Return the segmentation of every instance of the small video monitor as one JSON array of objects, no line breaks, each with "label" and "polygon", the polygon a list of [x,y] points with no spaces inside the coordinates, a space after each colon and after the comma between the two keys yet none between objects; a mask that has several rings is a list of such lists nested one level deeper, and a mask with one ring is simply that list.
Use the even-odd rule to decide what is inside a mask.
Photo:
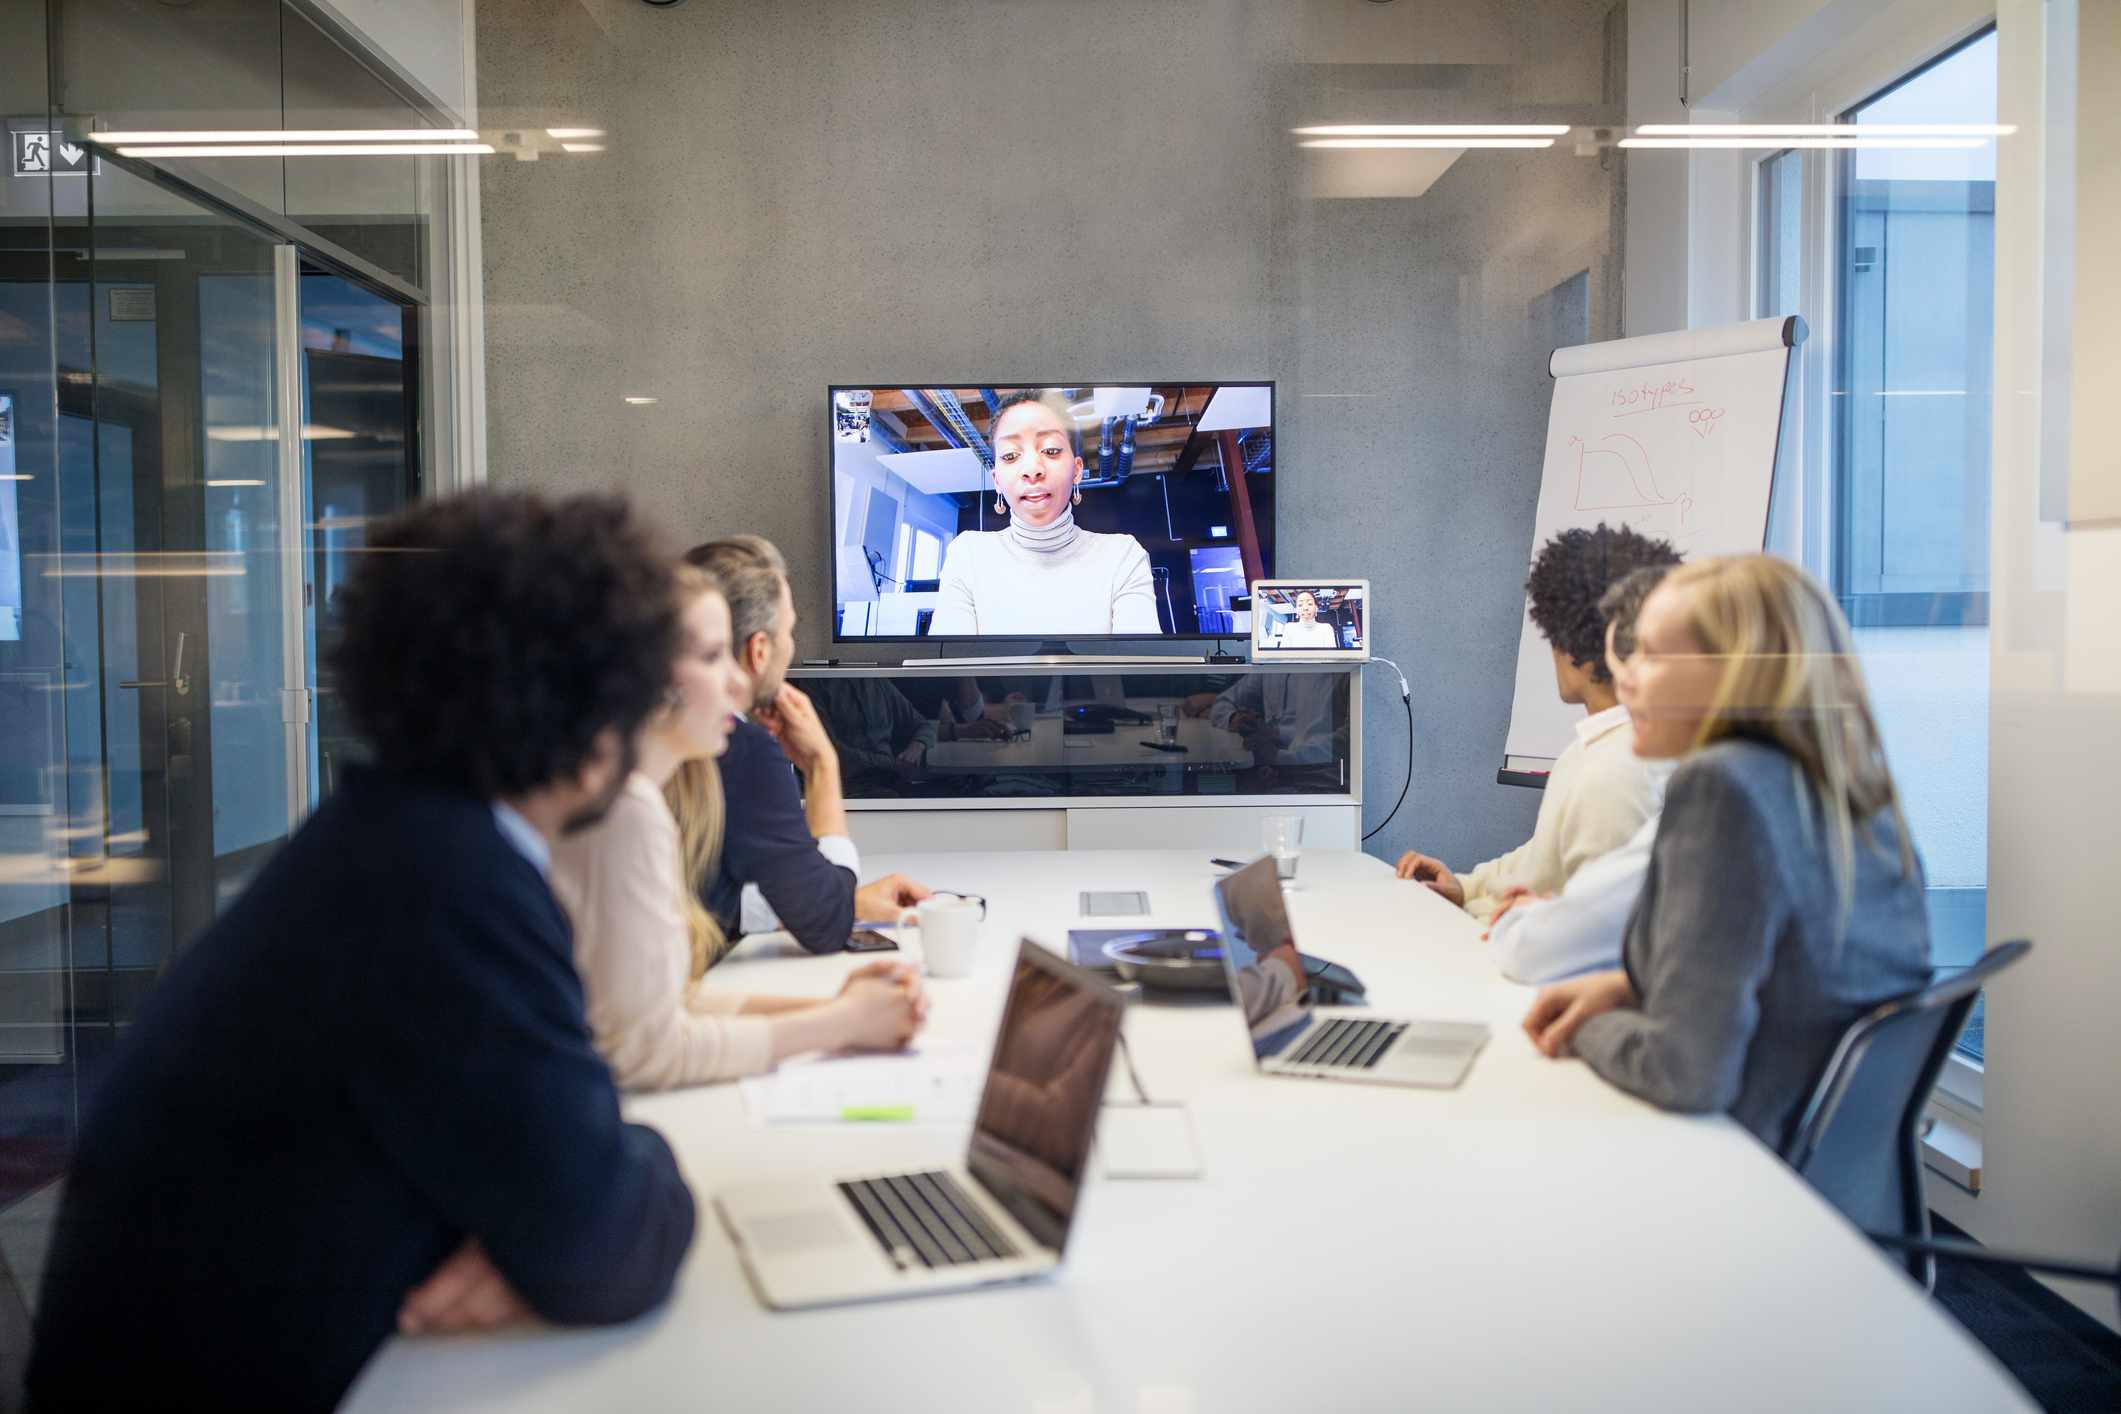
[{"label": "small video monitor", "polygon": [[1253,662],[1366,661],[1371,657],[1371,625],[1369,611],[1369,583],[1365,580],[1287,580],[1256,580],[1251,587],[1251,641]]}]

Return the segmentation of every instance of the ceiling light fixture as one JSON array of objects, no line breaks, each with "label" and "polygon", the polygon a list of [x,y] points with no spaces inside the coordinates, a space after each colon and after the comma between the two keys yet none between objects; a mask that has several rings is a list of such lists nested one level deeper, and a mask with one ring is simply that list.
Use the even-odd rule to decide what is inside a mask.
[{"label": "ceiling light fixture", "polygon": [[546,128],[547,135],[555,139],[596,139],[606,136],[605,130],[593,128],[581,127],[577,128]]},{"label": "ceiling light fixture", "polygon": [[229,488],[262,487],[267,483],[261,479],[220,479],[210,478],[204,481],[204,485],[210,488]]},{"label": "ceiling light fixture", "polygon": [[340,129],[336,130],[116,131],[89,133],[86,140],[105,146],[240,143],[245,144],[343,142],[477,142],[479,133],[466,129],[439,130],[435,129],[395,130]]},{"label": "ceiling light fixture", "polygon": [[1350,124],[1305,126],[1290,130],[1296,135],[1311,137],[1440,137],[1444,136],[1561,137],[1573,130],[1567,124]]},{"label": "ceiling light fixture", "polygon": [[[231,425],[208,428],[206,435],[209,440],[224,442],[251,442],[278,441],[280,429],[276,426]],[[358,435],[354,430],[319,424],[305,424],[301,432],[304,441],[352,439]]]},{"label": "ceiling light fixture", "polygon": [[1620,140],[1618,146],[1625,149],[1758,149],[1969,150],[1983,147],[1985,140],[1976,138],[1946,138],[1892,137],[1870,138],[1776,135],[1764,134],[1755,136],[1714,136],[1694,138],[1656,137],[1631,137]]},{"label": "ceiling light fixture", "polygon": [[119,156],[146,158],[172,158],[330,156],[470,155],[490,155],[496,150],[492,145],[481,143],[421,143],[387,144],[348,143],[344,144],[129,146],[117,148]]},{"label": "ceiling light fixture", "polygon": [[1541,149],[1554,146],[1554,138],[1454,137],[1376,137],[1371,138],[1345,138],[1307,139],[1298,145],[1305,148],[1346,150],[1405,149],[1455,150],[1470,149]]},{"label": "ceiling light fixture", "polygon": [[563,151],[576,154],[599,153],[606,151],[605,145],[600,143],[576,142],[563,142],[561,146]]},{"label": "ceiling light fixture", "polygon": [[1795,123],[1791,124],[1643,124],[1634,129],[1637,136],[1677,136],[1732,137],[1770,136],[1921,137],[1956,138],[2009,136],[2017,131],[2016,125],[2002,124]]},{"label": "ceiling light fixture", "polygon": [[638,406],[647,406],[656,404],[658,400],[655,396],[639,395],[625,395],[623,401],[629,405]]}]

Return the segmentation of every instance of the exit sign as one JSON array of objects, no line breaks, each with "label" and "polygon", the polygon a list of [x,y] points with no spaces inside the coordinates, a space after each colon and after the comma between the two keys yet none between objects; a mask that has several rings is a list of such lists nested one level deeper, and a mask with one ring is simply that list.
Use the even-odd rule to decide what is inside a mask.
[{"label": "exit sign", "polygon": [[65,134],[42,126],[10,126],[11,171],[15,177],[38,177],[100,174],[100,164],[88,146],[70,141]]}]

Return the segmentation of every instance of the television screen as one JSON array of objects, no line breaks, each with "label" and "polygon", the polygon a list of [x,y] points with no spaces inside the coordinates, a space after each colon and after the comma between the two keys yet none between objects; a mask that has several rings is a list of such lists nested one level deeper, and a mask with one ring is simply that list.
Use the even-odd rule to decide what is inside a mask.
[{"label": "television screen", "polygon": [[835,640],[1212,638],[1247,634],[1247,586],[1272,574],[1274,543],[1273,384],[1230,382],[1099,386],[834,387],[830,391]]}]

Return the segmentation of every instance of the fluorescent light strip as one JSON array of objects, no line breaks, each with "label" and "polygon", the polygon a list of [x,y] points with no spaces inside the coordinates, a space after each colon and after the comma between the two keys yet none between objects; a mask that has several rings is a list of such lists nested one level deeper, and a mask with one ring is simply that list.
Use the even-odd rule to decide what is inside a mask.
[{"label": "fluorescent light strip", "polygon": [[165,131],[112,131],[87,134],[88,140],[103,146],[197,144],[267,144],[335,142],[478,142],[479,134],[472,130],[389,130],[343,129],[335,130]]},{"label": "fluorescent light strip", "polygon": [[261,487],[267,483],[261,479],[215,479],[209,478],[203,483],[208,488],[228,488]]},{"label": "fluorescent light strip", "polygon": [[606,136],[605,130],[591,128],[546,128],[547,135],[555,139],[597,139]]},{"label": "fluorescent light strip", "polygon": [[1371,125],[1333,125],[1300,127],[1291,130],[1295,135],[1317,137],[1442,137],[1446,136],[1559,137],[1571,132],[1570,125],[1554,124],[1513,125],[1509,124],[1416,124],[1408,125],[1375,124]]},{"label": "fluorescent light strip", "polygon": [[287,156],[490,155],[496,150],[492,145],[480,143],[427,143],[381,144],[349,143],[343,144],[149,146],[129,146],[116,149],[121,156],[147,158],[190,158],[256,156]]},{"label": "fluorescent light strip", "polygon": [[[206,435],[211,441],[248,443],[279,440],[278,426],[227,425],[208,428]],[[358,434],[354,430],[319,424],[305,424],[302,431],[303,440],[339,440],[355,438]]]},{"label": "fluorescent light strip", "polygon": [[1910,150],[1973,150],[1985,145],[1983,139],[1915,138],[1865,138],[1785,136],[1762,135],[1755,137],[1707,137],[1697,138],[1631,137],[1620,140],[1618,146],[1625,149],[1761,149]]},{"label": "fluorescent light strip", "polygon": [[648,406],[655,405],[658,401],[657,397],[644,395],[624,395],[623,400],[626,404],[634,406]]},{"label": "fluorescent light strip", "polygon": [[560,144],[564,152],[581,154],[588,153],[599,153],[606,150],[604,145],[600,143],[578,142],[569,141]]},{"label": "fluorescent light strip", "polygon": [[1349,138],[1309,139],[1298,144],[1302,148],[1352,150],[1403,149],[1458,150],[1471,149],[1544,149],[1554,146],[1553,138],[1447,137],[1410,138],[1381,138]]},{"label": "fluorescent light strip", "polygon": [[1704,124],[1642,124],[1634,130],[1638,136],[1871,136],[1923,137],[1991,137],[2012,135],[2018,130],[2014,124],[1897,124],[1893,123],[1831,124]]}]

